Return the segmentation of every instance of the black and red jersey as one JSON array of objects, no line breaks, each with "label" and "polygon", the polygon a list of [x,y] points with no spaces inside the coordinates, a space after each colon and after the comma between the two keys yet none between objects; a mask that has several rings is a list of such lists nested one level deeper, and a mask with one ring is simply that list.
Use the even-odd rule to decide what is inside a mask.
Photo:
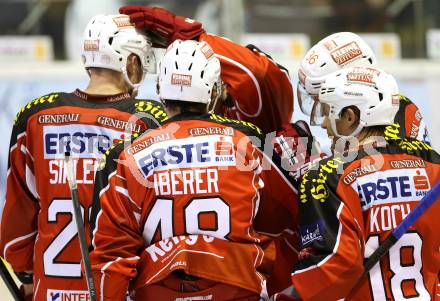
[{"label": "black and red jersey", "polygon": [[296,191],[269,155],[265,154],[257,145],[265,146],[260,136],[263,132],[251,124],[214,115],[199,116],[192,114],[183,114],[172,118],[162,127],[148,132],[128,146],[118,145],[109,152],[104,169],[97,173],[95,196],[99,198],[99,208],[94,208],[97,217],[95,226],[91,259],[95,283],[101,297],[121,300],[130,283],[130,289],[135,291],[136,300],[140,300],[146,287],[159,284],[175,270],[184,270],[187,274],[241,288],[262,296],[266,294],[266,283],[276,257],[272,239],[267,234],[273,235],[285,230],[291,233],[296,231],[297,212]]},{"label": "black and red jersey", "polygon": [[434,226],[440,213],[440,202],[435,203],[397,242],[372,270],[358,288],[351,292],[353,287],[363,272],[363,263],[385,239],[417,205],[420,201],[440,179],[440,156],[427,144],[421,141],[388,137],[388,143],[384,146],[368,149],[360,150],[354,160],[347,160],[350,156],[333,156],[321,161],[305,174],[299,188],[301,261],[297,265],[292,275],[293,284],[303,300],[337,300],[341,299],[365,301],[382,300],[437,300],[436,292],[440,267],[440,237]]},{"label": "black and red jersey", "polygon": [[[73,208],[70,191],[68,186],[64,158],[65,152],[69,152],[74,160],[75,170],[85,227],[88,231],[89,212],[92,202],[94,178],[98,160],[112,144],[136,135],[168,118],[159,102],[132,99],[128,93],[110,96],[93,96],[77,90],[72,93],[52,93],[35,99],[22,108],[15,118],[11,138],[7,179],[6,200],[2,218],[0,248],[2,255],[11,265],[15,272],[34,271],[34,300],[74,300],[87,300],[87,285],[80,266],[81,257],[76,226],[73,219]],[[147,119],[147,113],[153,117]]]},{"label": "black and red jersey", "polygon": [[408,98],[406,96],[400,95],[399,109],[395,117],[394,122],[391,126],[387,127],[388,135],[395,135],[401,138],[407,138],[416,139],[424,142],[429,144],[430,142],[427,126],[418,107]]}]

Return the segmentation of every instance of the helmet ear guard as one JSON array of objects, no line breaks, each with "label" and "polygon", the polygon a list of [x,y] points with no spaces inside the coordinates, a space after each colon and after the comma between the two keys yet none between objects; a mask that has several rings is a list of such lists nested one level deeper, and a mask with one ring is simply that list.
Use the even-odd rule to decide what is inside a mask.
[{"label": "helmet ear guard", "polygon": [[[127,84],[136,91],[147,73],[154,73],[156,64],[151,42],[147,36],[139,31],[131,24],[128,16],[120,14],[118,15],[97,15],[90,20],[84,32],[83,37],[82,59],[86,70],[93,67],[113,70],[122,73]],[[127,60],[130,54],[134,54],[138,57],[141,64],[142,72],[141,82],[137,83],[132,83],[127,73]]]},{"label": "helmet ear guard", "polygon": [[348,136],[352,137],[358,135],[364,127],[368,127],[380,125],[389,125],[393,123],[396,114],[399,108],[399,95],[397,83],[391,75],[377,68],[355,67],[351,67],[335,72],[328,76],[326,80],[322,85],[319,95],[319,102],[328,106],[328,112],[326,116],[329,118],[332,129],[337,137],[344,137],[337,132],[336,122],[344,108],[354,106],[358,108],[360,113],[358,127]]}]

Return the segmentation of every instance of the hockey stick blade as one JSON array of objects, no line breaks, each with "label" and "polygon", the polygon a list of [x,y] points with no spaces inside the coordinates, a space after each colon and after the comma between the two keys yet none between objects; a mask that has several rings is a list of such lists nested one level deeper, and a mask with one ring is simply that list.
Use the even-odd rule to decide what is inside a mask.
[{"label": "hockey stick blade", "polygon": [[96,292],[94,284],[90,260],[83,220],[81,210],[76,180],[76,176],[74,170],[73,161],[71,157],[69,152],[65,152],[65,160],[66,170],[69,187],[71,192],[72,200],[74,211],[74,215],[77,227],[78,234],[83,264],[86,276],[87,283],[90,296],[90,301],[96,301]]},{"label": "hockey stick blade", "polygon": [[24,301],[24,298],[23,298],[19,289],[6,266],[4,261],[0,257],[0,273],[3,280],[10,293],[15,301]]}]

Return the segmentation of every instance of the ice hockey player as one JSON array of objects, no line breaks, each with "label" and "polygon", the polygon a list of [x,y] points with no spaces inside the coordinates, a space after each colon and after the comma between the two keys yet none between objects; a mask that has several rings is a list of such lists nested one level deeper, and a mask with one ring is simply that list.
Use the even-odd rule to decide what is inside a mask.
[{"label": "ice hockey player", "polygon": [[[299,81],[297,87],[297,96],[301,110],[305,114],[309,116],[314,114],[314,105],[317,105],[317,98],[319,90],[326,76],[343,68],[352,67],[377,67],[377,61],[374,53],[364,40],[357,35],[351,32],[340,32],[328,36],[320,41],[308,51],[301,63],[298,73]],[[402,138],[406,137],[413,138],[425,142],[429,144],[429,139],[427,127],[417,106],[407,97],[400,95],[399,110],[392,125],[388,126],[386,129],[388,133]],[[316,122],[310,119],[312,125]]]},{"label": "ice hockey player", "polygon": [[[56,92],[35,99],[22,108],[15,118],[11,137],[6,198],[2,219],[0,246],[1,254],[10,264],[24,286],[25,296],[28,300],[42,301],[53,300],[89,300],[86,281],[81,270],[81,256],[75,223],[73,219],[73,209],[63,158],[67,150],[74,158],[80,199],[86,223],[84,228],[88,229],[89,211],[92,201],[94,177],[98,158],[114,143],[136,134],[167,118],[160,103],[133,99],[148,68],[155,65],[151,60],[151,41],[131,25],[127,15],[100,15],[91,19],[85,30],[82,54],[84,65],[90,77],[88,87],[83,91],[78,89],[71,93]],[[147,113],[154,118],[141,120],[133,117],[136,112]]]},{"label": "ice hockey player", "polygon": [[389,137],[383,129],[394,122],[400,101],[396,82],[392,76],[379,69],[368,67],[351,67],[336,72],[328,76],[321,86],[316,110],[320,110],[325,117],[321,125],[333,139],[357,139],[358,145],[353,141],[348,151],[340,153],[320,161],[318,166],[305,174],[299,188],[301,259],[292,275],[293,286],[298,297],[304,300],[393,300],[436,300],[435,292],[438,281],[440,236],[432,229],[432,223],[440,214],[440,203],[434,204],[388,252],[354,291],[353,287],[363,272],[364,260],[370,256],[390,233],[409,213],[440,179],[440,156],[428,144],[414,139]]},{"label": "ice hockey player", "polygon": [[[104,169],[97,174],[97,186],[101,209],[96,222],[91,259],[95,282],[99,296],[105,300],[121,300],[128,288],[135,300],[257,300],[267,297],[265,282],[274,258],[272,239],[255,231],[254,220],[256,215],[264,214],[266,225],[260,224],[260,229],[271,231],[280,221],[270,204],[282,203],[284,210],[297,217],[295,190],[269,157],[257,147],[261,130],[246,122],[219,120],[207,114],[207,106],[219,96],[220,63],[206,41],[176,40],[169,47],[161,62],[158,80],[159,95],[170,118],[160,127],[137,139],[128,147],[118,146],[111,151]],[[260,212],[264,206],[269,211]]]}]

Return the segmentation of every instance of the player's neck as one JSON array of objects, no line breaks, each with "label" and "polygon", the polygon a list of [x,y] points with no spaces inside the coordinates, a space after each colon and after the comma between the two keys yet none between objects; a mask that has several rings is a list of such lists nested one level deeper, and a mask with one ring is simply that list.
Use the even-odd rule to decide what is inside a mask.
[{"label": "player's neck", "polygon": [[121,74],[98,73],[92,72],[90,76],[90,80],[88,85],[84,92],[89,94],[98,95],[112,95],[129,92],[126,84]]}]

